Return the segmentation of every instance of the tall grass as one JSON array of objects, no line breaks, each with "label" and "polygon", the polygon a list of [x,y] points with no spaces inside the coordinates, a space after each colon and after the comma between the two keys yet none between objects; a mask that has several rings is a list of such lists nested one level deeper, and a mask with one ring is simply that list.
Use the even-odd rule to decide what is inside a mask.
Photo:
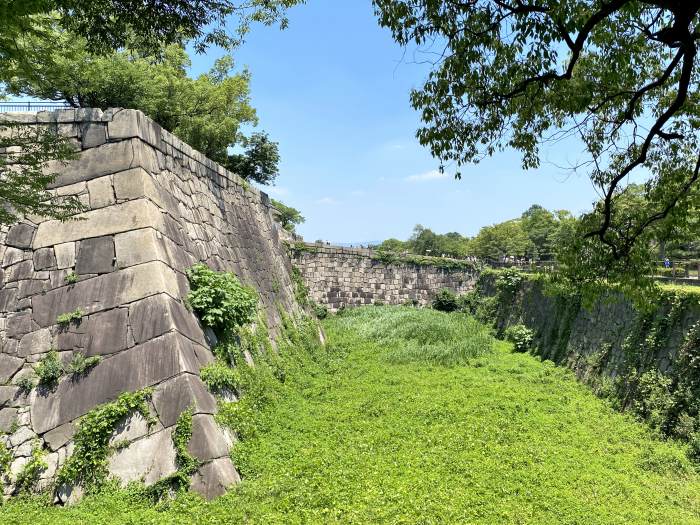
[{"label": "tall grass", "polygon": [[343,313],[339,318],[340,324],[350,327],[361,337],[381,345],[384,358],[393,363],[420,362],[448,366],[452,366],[467,363],[470,359],[488,354],[493,350],[495,341],[489,329],[466,314],[446,313],[428,309],[420,310],[414,308],[383,306],[382,307],[354,309]]}]

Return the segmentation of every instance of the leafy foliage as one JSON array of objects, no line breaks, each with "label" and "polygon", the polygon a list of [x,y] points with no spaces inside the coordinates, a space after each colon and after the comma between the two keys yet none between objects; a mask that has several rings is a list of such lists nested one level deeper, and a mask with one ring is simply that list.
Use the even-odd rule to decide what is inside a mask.
[{"label": "leafy foliage", "polygon": [[[665,229],[692,225],[690,209],[698,209],[700,154],[696,140],[699,108],[696,93],[700,79],[697,56],[699,7],[695,4],[657,0],[510,2],[427,0],[373,0],[379,20],[402,46],[428,47],[438,42],[441,47],[425,84],[411,93],[411,105],[420,112],[424,124],[416,136],[444,164],[472,164],[509,147],[521,152],[523,169],[539,167],[541,145],[568,137],[578,137],[585,154],[575,168],[586,170],[603,199],[581,220],[566,268],[583,267],[576,276],[595,281],[596,275],[633,284],[654,226],[665,221]],[[644,180],[643,198],[626,209],[617,209],[630,177]]]},{"label": "leafy foliage", "polygon": [[532,330],[521,324],[516,324],[508,327],[505,331],[505,339],[513,344],[515,352],[526,352],[531,349],[534,338],[534,333]]},{"label": "leafy foliage", "polygon": [[75,158],[75,152],[68,140],[58,137],[55,131],[43,126],[31,126],[0,120],[0,151],[6,151],[0,154],[0,225],[13,223],[26,214],[34,214],[62,220],[66,220],[77,212],[84,210],[84,206],[74,196],[61,196],[46,190],[46,186],[55,180],[57,173],[47,164],[50,160],[59,165]]},{"label": "leafy foliage", "polygon": [[[378,342],[361,331],[370,316],[383,317],[389,330],[396,318],[386,315],[386,307],[348,310],[343,316],[330,316],[324,323],[329,345],[322,358],[309,358],[300,343],[284,354],[291,362],[284,382],[273,382],[276,393],[242,419],[253,432],[234,446],[233,456],[246,481],[215,501],[207,502],[193,494],[181,494],[172,504],[155,507],[129,490],[116,488],[87,496],[77,505],[63,508],[47,505],[45,499],[18,499],[0,507],[2,522],[38,525],[66,525],[76,523],[422,523],[625,523],[641,525],[697,522],[700,481],[678,444],[657,441],[644,426],[619,414],[575,380],[571,373],[530,355],[511,352],[507,343],[497,342],[493,352],[469,361],[469,365],[446,367],[424,362],[390,363],[384,357],[388,349],[405,343],[401,337]],[[412,310],[427,326],[436,319],[460,317],[427,309]]]},{"label": "leafy foliage", "polygon": [[80,322],[85,314],[79,307],[75,311],[62,314],[59,315],[56,320],[56,324],[62,327],[66,327],[72,323],[80,323]]},{"label": "leafy foliage", "polygon": [[444,312],[453,312],[458,310],[461,306],[457,296],[454,292],[446,288],[442,288],[436,295],[432,302],[432,307],[436,310]]},{"label": "leafy foliage", "polygon": [[113,402],[97,406],[80,419],[74,438],[75,447],[73,453],[66,461],[59,471],[56,480],[57,485],[65,484],[70,485],[76,484],[89,489],[99,488],[106,479],[108,471],[109,440],[120,421],[134,411],[138,412],[146,419],[151,421],[149,408],[146,401],[151,395],[151,389],[145,389],[132,393],[124,392]]},{"label": "leafy foliage", "polygon": [[278,166],[280,159],[278,147],[278,143],[270,140],[268,134],[263,132],[257,132],[242,140],[242,145],[246,148],[244,153],[228,154],[227,159],[221,162],[226,168],[247,180],[252,180],[264,185],[272,184],[278,175]]},{"label": "leafy foliage", "polygon": [[204,324],[223,334],[238,329],[251,321],[255,317],[258,301],[257,293],[252,288],[243,286],[232,272],[217,272],[211,269],[204,264],[200,263],[187,270],[187,275],[190,282],[191,290],[187,297],[188,303],[199,316]]},{"label": "leafy foliage", "polygon": [[283,228],[290,232],[295,232],[295,226],[305,222],[305,218],[301,215],[300,211],[292,207],[290,207],[275,199],[271,199],[271,202],[274,207],[279,213],[279,217]]},{"label": "leafy foliage", "polygon": [[82,352],[76,351],[73,355],[71,361],[68,366],[68,372],[78,376],[86,374],[91,369],[101,362],[102,357],[98,355],[96,356],[87,357]]},{"label": "leafy foliage", "polygon": [[64,368],[55,350],[51,350],[42,358],[34,368],[39,380],[39,385],[51,388],[55,386],[64,372]]},{"label": "leafy foliage", "polygon": [[0,481],[8,474],[10,470],[10,466],[13,458],[12,452],[8,448],[4,441],[0,441]]},{"label": "leafy foliage", "polygon": [[30,459],[22,468],[15,478],[15,491],[21,494],[28,494],[34,491],[39,480],[42,471],[47,468],[47,464],[45,460],[46,452],[42,450],[36,443],[32,450]]}]

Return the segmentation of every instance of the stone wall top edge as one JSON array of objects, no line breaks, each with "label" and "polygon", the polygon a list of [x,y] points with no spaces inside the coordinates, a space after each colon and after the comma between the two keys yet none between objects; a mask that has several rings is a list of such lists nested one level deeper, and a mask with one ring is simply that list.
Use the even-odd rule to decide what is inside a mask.
[{"label": "stone wall top edge", "polygon": [[132,119],[132,122],[122,126],[121,133],[115,139],[120,140],[127,140],[131,138],[137,138],[164,153],[163,143],[170,146],[183,155],[202,165],[208,170],[254,194],[260,201],[270,207],[268,194],[252,186],[239,176],[229,171],[197,150],[190,146],[175,135],[161,127],[159,124],[139,110],[132,109],[110,108],[103,110],[96,108],[71,108],[30,112],[8,112],[0,113],[0,121],[24,124],[48,124],[55,123],[62,124],[94,122],[107,124],[115,122],[115,118],[118,114],[120,121]]}]

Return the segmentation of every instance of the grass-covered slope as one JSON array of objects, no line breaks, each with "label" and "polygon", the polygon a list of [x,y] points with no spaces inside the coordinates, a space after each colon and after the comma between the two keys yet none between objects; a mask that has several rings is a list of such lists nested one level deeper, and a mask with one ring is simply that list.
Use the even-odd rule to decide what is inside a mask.
[{"label": "grass-covered slope", "polygon": [[[293,369],[249,428],[258,429],[233,452],[246,480],[240,487],[210,504],[188,495],[158,510],[123,491],[108,491],[67,509],[43,507],[40,500],[15,501],[0,508],[0,523],[64,524],[87,523],[344,523],[621,524],[700,524],[700,480],[679,446],[654,440],[646,427],[614,411],[575,381],[569,372],[525,354],[512,353],[506,343],[494,342],[480,325],[461,315],[405,308],[371,307],[346,312],[325,321],[330,355],[322,364]],[[419,348],[428,347],[427,358]]]}]

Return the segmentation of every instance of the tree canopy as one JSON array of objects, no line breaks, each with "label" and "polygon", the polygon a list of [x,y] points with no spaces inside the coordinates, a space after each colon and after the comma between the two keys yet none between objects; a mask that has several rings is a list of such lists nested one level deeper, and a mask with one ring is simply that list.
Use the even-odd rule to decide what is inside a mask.
[{"label": "tree canopy", "polygon": [[[539,166],[541,147],[567,136],[579,137],[585,151],[584,161],[572,168],[586,170],[602,198],[584,218],[577,243],[577,266],[587,278],[623,278],[642,257],[648,244],[647,231],[657,222],[668,221],[684,225],[700,172],[700,148],[697,143],[699,107],[697,53],[700,2],[660,0],[470,0],[462,3],[445,0],[373,0],[381,24],[389,29],[398,44],[424,47],[434,66],[425,84],[411,93],[411,104],[420,112],[424,124],[417,136],[443,163],[470,164],[507,147],[521,151],[523,168]],[[644,199],[620,214],[615,209],[631,174],[644,180]]]},{"label": "tree canopy", "polygon": [[305,222],[305,218],[302,216],[300,211],[277,200],[271,198],[271,202],[274,208],[279,212],[279,216],[282,227],[286,230],[293,233],[296,226]]}]

